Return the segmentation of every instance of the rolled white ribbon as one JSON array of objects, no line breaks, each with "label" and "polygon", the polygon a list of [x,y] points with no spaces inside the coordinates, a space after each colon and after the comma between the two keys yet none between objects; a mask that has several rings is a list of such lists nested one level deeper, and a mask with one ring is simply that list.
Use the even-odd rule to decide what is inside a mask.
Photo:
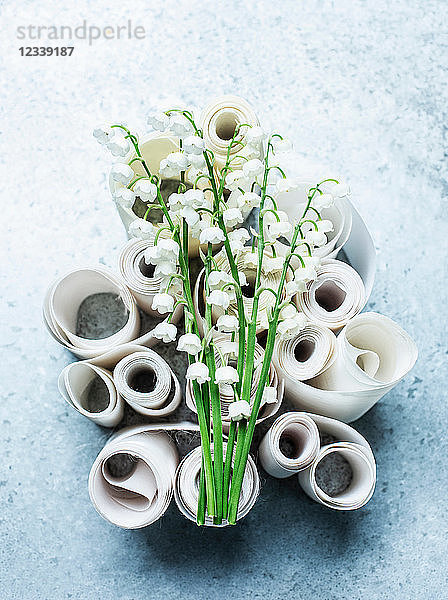
[{"label": "rolled white ribbon", "polygon": [[[114,370],[113,376],[117,391],[130,406],[137,412],[146,416],[160,417],[172,413],[179,405],[181,401],[181,390],[179,382],[176,376],[164,359],[149,348],[138,352],[133,352],[119,361]],[[133,383],[137,377],[150,373],[154,381],[151,390],[139,391]]]},{"label": "rolled white ribbon", "polygon": [[[179,381],[164,359],[148,348],[137,344],[124,344],[95,359],[77,362],[65,366],[58,379],[58,386],[61,394],[68,403],[79,412],[97,424],[107,427],[114,427],[122,420],[125,401],[137,412],[146,416],[157,417],[165,416],[175,411],[180,404],[182,396]],[[108,391],[108,401],[103,410],[96,412],[88,405],[88,388],[96,378],[102,380]],[[154,389],[150,392],[140,393],[132,388],[132,377],[145,370],[154,375]]]},{"label": "rolled white ribbon", "polygon": [[[201,113],[200,121],[206,147],[213,152],[215,159],[215,164],[221,169],[225,164],[229,145],[238,124],[247,124],[256,127],[259,123],[257,116],[248,102],[242,98],[235,96],[230,95],[213,99]],[[236,139],[244,144],[248,128],[247,127],[242,127]],[[235,144],[230,151],[230,156],[236,156],[242,149],[242,144]],[[231,165],[234,167],[239,165],[242,161],[234,160]]]},{"label": "rolled white ribbon", "polygon": [[[359,418],[371,408],[411,370],[417,358],[417,348],[408,334],[397,324],[385,316],[375,313],[363,313],[353,318],[337,337],[336,359],[329,363],[329,367],[307,381],[300,381],[292,368],[294,358],[291,356],[293,344],[277,343],[274,349],[273,361],[285,386],[285,395],[294,406],[346,422],[350,422]],[[285,363],[291,367],[284,368]],[[299,377],[304,374],[299,372]]]},{"label": "rolled white ribbon", "polygon": [[[263,404],[260,409],[256,424],[260,423],[264,420],[276,414],[280,407],[283,397],[283,383],[279,379],[275,366],[271,363],[266,385],[275,388],[277,393],[275,402]],[[219,387],[221,406],[221,411],[222,425],[225,431],[228,431],[231,421],[229,414],[229,407],[231,403],[235,401],[232,386],[222,383]],[[249,404],[252,406],[259,386],[259,382],[264,354],[264,350],[259,344],[255,344],[254,353],[254,368],[250,392],[250,400]],[[216,367],[222,366],[222,358],[219,351],[224,343],[230,341],[230,336],[217,333],[214,337]],[[193,412],[197,413],[192,383],[189,379],[186,385],[186,404]]]},{"label": "rolled white ribbon", "polygon": [[[90,359],[107,353],[115,347],[130,342],[148,347],[152,346],[159,341],[153,334],[153,328],[139,336],[141,320],[136,301],[127,286],[113,273],[105,269],[97,268],[85,268],[72,271],[57,280],[49,289],[44,299],[43,312],[44,322],[52,336],[76,356],[82,359]],[[126,323],[121,329],[112,335],[102,339],[88,339],[76,335],[76,326],[79,307],[87,297],[99,293],[112,293],[120,297],[128,314]],[[179,305],[174,312],[170,322],[176,323],[182,315],[183,307]],[[167,321],[169,314],[163,321]]]},{"label": "rolled white ribbon", "polygon": [[336,331],[340,330],[349,320],[357,315],[365,305],[366,301],[365,289],[361,278],[355,270],[344,262],[328,258],[323,260],[321,264],[317,269],[317,278],[307,284],[307,291],[296,295],[294,299],[298,308],[312,322]]},{"label": "rolled white ribbon", "polygon": [[[128,342],[136,338],[140,327],[140,318],[135,300],[129,290],[118,277],[108,270],[100,268],[83,268],[85,269],[74,270],[59,278],[49,289],[45,297],[43,309],[44,322],[52,336],[79,358],[92,358],[106,352],[114,346]],[[97,293],[110,293],[115,294],[121,299],[128,314],[125,325],[117,332],[112,335],[102,339],[87,339],[76,335],[77,314],[81,303],[89,296]]]},{"label": "rolled white ribbon", "polygon": [[[199,481],[202,462],[202,455],[201,448],[197,447],[183,458],[179,466],[176,473],[174,492],[175,501],[182,514],[188,519],[195,522],[199,495]],[[239,520],[246,516],[255,503],[259,494],[260,484],[258,473],[254,461],[249,454],[244,475],[239,502],[237,518]],[[205,525],[213,527],[222,527],[228,524],[226,520],[220,525],[214,525],[212,518],[207,515]],[[224,444],[224,455],[226,448],[226,444]]]},{"label": "rolled white ribbon", "polygon": [[[169,506],[173,492],[173,484],[179,460],[178,450],[175,443],[168,432],[183,431],[197,432],[198,427],[190,423],[150,425],[133,426],[122,430],[112,437],[96,458],[89,475],[89,492],[92,503],[99,514],[108,521],[122,528],[135,529],[150,525],[160,518]],[[108,461],[123,454],[123,461],[129,463],[131,468],[123,474],[113,472]]]},{"label": "rolled white ribbon", "polygon": [[292,339],[284,340],[276,337],[273,360],[281,379],[285,379],[285,385],[289,386],[289,379],[282,374],[290,374],[296,381],[305,381],[317,376],[328,369],[336,359],[337,338],[331,330],[314,323],[309,323]]},{"label": "rolled white ribbon", "polygon": [[[376,480],[376,465],[374,456],[370,447],[365,438],[350,426],[330,418],[313,414],[307,415],[314,420],[320,434],[330,435],[335,440],[328,444],[322,445],[314,461],[306,468],[298,473],[299,483],[307,495],[314,500],[330,508],[337,510],[354,510],[362,507],[369,501],[374,492]],[[320,487],[316,480],[316,471],[321,461],[332,453],[341,455],[349,464],[352,472],[352,480],[346,489],[332,496]]]},{"label": "rolled white ribbon", "polygon": [[[160,317],[160,313],[152,309],[152,303],[154,296],[158,293],[165,292],[165,288],[162,285],[163,280],[160,276],[156,277],[151,276],[151,265],[146,264],[144,256],[146,250],[153,245],[153,241],[133,238],[125,245],[120,253],[118,263],[121,276],[133,295],[139,307],[147,313],[153,316]],[[178,305],[170,322],[177,323],[182,314],[182,306]]]},{"label": "rolled white ribbon", "polygon": [[[290,412],[282,415],[276,419],[261,441],[259,448],[259,456],[261,464],[267,473],[276,478],[286,478],[310,466],[315,459],[320,448],[319,431],[313,419],[305,413],[297,412]],[[291,456],[287,456],[282,450],[281,446],[282,442],[287,442],[292,446]]]}]

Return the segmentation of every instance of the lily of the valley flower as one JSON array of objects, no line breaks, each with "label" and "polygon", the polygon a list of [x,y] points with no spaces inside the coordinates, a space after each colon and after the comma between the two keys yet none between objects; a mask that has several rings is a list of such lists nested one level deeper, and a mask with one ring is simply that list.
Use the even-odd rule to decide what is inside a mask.
[{"label": "lily of the valley flower", "polygon": [[147,179],[139,179],[135,184],[133,189],[136,194],[140,197],[142,201],[146,202],[150,202],[154,201],[157,196],[157,186]]},{"label": "lily of the valley flower", "polygon": [[337,197],[344,197],[349,195],[350,193],[350,188],[348,184],[341,182],[340,183],[335,185],[331,188],[331,192]]},{"label": "lily of the valley flower", "polygon": [[327,238],[324,232],[313,230],[308,231],[305,236],[306,241],[312,244],[317,247],[325,245],[327,242]]},{"label": "lily of the valley flower", "polygon": [[316,270],[310,265],[304,267],[300,267],[294,271],[294,280],[297,282],[302,282],[306,283],[315,280],[317,276]]},{"label": "lily of the valley flower", "polygon": [[297,313],[293,318],[289,318],[279,322],[277,328],[277,332],[282,340],[286,340],[294,338],[306,325],[307,323],[306,317],[301,313]]},{"label": "lily of the valley flower", "polygon": [[202,348],[202,344],[199,336],[193,333],[186,333],[180,337],[178,341],[177,350],[186,352],[192,355],[196,355],[200,352]]},{"label": "lily of the valley flower", "polygon": [[193,134],[194,129],[192,125],[186,118],[186,117],[178,113],[173,113],[170,117],[170,123],[169,127],[171,132],[175,135],[180,138],[184,138],[189,136]]},{"label": "lily of the valley flower", "polygon": [[175,302],[173,297],[167,293],[159,293],[154,295],[152,303],[152,310],[154,310],[161,314],[164,314],[172,312],[174,307],[174,302]]},{"label": "lily of the valley flower", "polygon": [[113,156],[121,157],[125,157],[129,153],[130,149],[130,144],[128,139],[126,139],[122,132],[117,129],[113,134],[108,137],[107,143],[107,147]]},{"label": "lily of the valley flower", "polygon": [[186,379],[189,380],[196,381],[200,385],[210,381],[209,371],[208,366],[201,362],[196,362],[189,365],[186,374]]},{"label": "lily of the valley flower", "polygon": [[195,189],[191,188],[182,194],[182,201],[184,206],[188,206],[196,209],[203,208],[207,206],[207,201],[204,194],[203,190]]},{"label": "lily of the valley flower", "polygon": [[93,135],[100,145],[105,145],[113,134],[113,130],[107,125],[103,124],[96,127],[93,131]]},{"label": "lily of the valley flower", "polygon": [[287,221],[279,220],[281,221],[276,221],[268,225],[268,237],[271,239],[277,239],[278,237],[290,235],[292,228],[291,222]]},{"label": "lily of the valley flower", "polygon": [[236,252],[242,250],[244,247],[244,243],[250,239],[250,235],[246,228],[240,228],[233,231],[229,232],[228,236],[232,252]]},{"label": "lily of the valley flower", "polygon": [[135,193],[131,190],[124,187],[119,189],[115,192],[114,197],[115,201],[121,206],[125,208],[132,208],[135,201]]},{"label": "lily of the valley flower", "polygon": [[255,158],[247,161],[243,165],[242,169],[245,177],[252,180],[264,173],[264,165],[259,159]]},{"label": "lily of the valley flower", "polygon": [[292,281],[287,282],[285,288],[285,292],[287,297],[291,297],[299,293],[305,292],[307,288],[305,282],[301,281],[292,280]]},{"label": "lily of the valley flower", "polygon": [[198,136],[193,135],[186,137],[183,141],[183,149],[187,154],[192,155],[201,155],[205,148],[205,143],[203,139]]},{"label": "lily of the valley flower", "polygon": [[264,273],[274,273],[272,274],[278,273],[282,271],[285,260],[284,256],[278,256],[276,257],[266,257],[263,262],[262,269]]},{"label": "lily of the valley flower", "polygon": [[218,319],[216,325],[218,331],[225,333],[230,333],[238,331],[239,326],[239,322],[237,317],[232,315],[221,315]]},{"label": "lily of the valley flower", "polygon": [[229,296],[226,292],[219,290],[213,290],[206,298],[206,302],[211,305],[217,306],[222,308],[225,310],[230,306],[230,300]]},{"label": "lily of the valley flower", "polygon": [[283,319],[294,318],[298,312],[296,307],[291,304],[287,304],[289,305],[284,306],[280,312],[280,318]]},{"label": "lily of the valley flower", "polygon": [[217,244],[225,240],[225,236],[222,230],[218,227],[209,227],[205,229],[200,233],[200,243],[203,244],[211,243],[212,244]]},{"label": "lily of the valley flower", "polygon": [[292,151],[293,150],[293,146],[290,140],[286,139],[281,139],[277,137],[273,137],[271,141],[272,145],[274,149],[275,155],[282,154],[284,154]]},{"label": "lily of the valley flower", "polygon": [[316,222],[318,229],[318,231],[324,233],[332,232],[334,229],[333,223],[329,220],[321,220]]},{"label": "lily of the valley flower", "polygon": [[245,141],[247,145],[252,146],[257,146],[262,143],[266,135],[263,129],[259,126],[255,126],[247,129],[245,133]]},{"label": "lily of the valley flower", "polygon": [[243,419],[249,419],[251,415],[251,409],[250,405],[247,401],[243,400],[238,400],[240,401],[232,402],[229,407],[228,411],[229,417],[232,421],[240,421]]},{"label": "lily of the valley flower", "polygon": [[260,195],[254,192],[246,192],[239,195],[238,198],[238,204],[241,209],[245,209],[250,210],[260,205],[261,199]]},{"label": "lily of the valley flower", "polygon": [[243,223],[244,219],[241,211],[237,208],[229,208],[223,211],[223,217],[226,227],[232,228],[241,223]]},{"label": "lily of the valley flower", "polygon": [[331,207],[334,203],[334,198],[332,194],[328,193],[323,193],[325,194],[315,196],[312,201],[312,206],[320,212],[323,209]]},{"label": "lily of the valley flower", "polygon": [[239,378],[238,371],[234,367],[230,366],[223,366],[217,368],[215,372],[215,384],[226,384],[230,385],[238,382]]},{"label": "lily of the valley flower", "polygon": [[165,132],[169,127],[170,123],[170,119],[166,114],[162,112],[152,114],[148,115],[147,120],[147,124],[153,129],[158,131]]},{"label": "lily of the valley flower", "polygon": [[155,226],[150,222],[140,218],[138,218],[130,223],[128,230],[130,236],[135,237],[142,239],[149,239],[154,238],[156,231]]},{"label": "lily of the valley flower", "polygon": [[233,277],[228,273],[224,271],[214,270],[209,273],[208,279],[208,285],[211,290],[216,289],[221,289],[225,284],[229,284],[233,281]]},{"label": "lily of the valley flower", "polygon": [[124,185],[128,185],[134,176],[135,174],[132,168],[128,164],[122,163],[115,163],[112,167],[110,173],[113,181],[120,183]]},{"label": "lily of the valley flower", "polygon": [[277,389],[274,387],[270,386],[266,386],[263,392],[262,400],[261,401],[262,405],[267,404],[275,404],[277,401]]},{"label": "lily of the valley flower", "polygon": [[279,178],[276,183],[276,191],[278,194],[283,193],[293,192],[297,190],[299,186],[298,182],[294,179],[286,178]]},{"label": "lily of the valley flower", "polygon": [[226,188],[232,191],[237,189],[240,187],[244,189],[244,187],[247,183],[247,179],[245,173],[241,170],[235,170],[230,172],[226,175],[225,182]]},{"label": "lily of the valley flower", "polygon": [[177,334],[177,329],[175,325],[171,323],[162,322],[162,323],[157,324],[152,333],[156,338],[162,340],[165,344],[170,342],[175,341]]}]

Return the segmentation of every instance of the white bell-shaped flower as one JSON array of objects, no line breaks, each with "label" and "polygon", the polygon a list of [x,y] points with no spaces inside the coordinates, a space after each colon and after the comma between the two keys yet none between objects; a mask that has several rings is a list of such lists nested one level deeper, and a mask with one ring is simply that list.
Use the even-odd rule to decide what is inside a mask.
[{"label": "white bell-shaped flower", "polygon": [[223,217],[226,227],[232,228],[239,224],[243,223],[244,219],[241,211],[237,208],[228,208],[223,211]]},{"label": "white bell-shaped flower", "polygon": [[229,404],[228,412],[229,418],[233,421],[240,421],[243,419],[249,419],[251,415],[251,409],[250,405],[247,401],[243,400],[238,400],[240,401],[233,402]]},{"label": "white bell-shaped flower", "polygon": [[162,340],[165,344],[170,342],[175,341],[177,334],[177,329],[175,325],[171,323],[162,322],[162,323],[157,324],[152,333],[156,338]]},{"label": "white bell-shaped flower", "polygon": [[115,131],[105,124],[102,124],[95,127],[93,131],[93,135],[98,142],[102,145],[108,144],[107,143]]},{"label": "white bell-shaped flower", "polygon": [[234,367],[230,366],[223,366],[217,368],[215,372],[215,383],[219,385],[220,384],[226,384],[231,385],[238,382],[239,378],[238,371]]},{"label": "white bell-shaped flower", "polygon": [[311,265],[306,265],[305,262],[305,267],[301,266],[294,271],[294,280],[297,282],[302,282],[307,283],[316,279],[317,275],[315,268]]},{"label": "white bell-shaped flower", "polygon": [[176,136],[182,139],[192,135],[194,131],[193,125],[188,120],[185,116],[179,113],[174,113],[170,115],[170,123],[169,127],[171,132]]},{"label": "white bell-shaped flower", "polygon": [[141,198],[141,200],[147,203],[155,200],[157,196],[157,186],[148,179],[139,179],[135,184],[133,188],[135,193]]},{"label": "white bell-shaped flower", "polygon": [[159,293],[154,295],[152,303],[152,310],[154,310],[161,314],[171,313],[173,311],[175,300],[170,294],[166,293]]},{"label": "white bell-shaped flower", "polygon": [[110,173],[112,180],[118,183],[120,183],[126,186],[130,183],[135,174],[132,168],[128,164],[124,163],[115,163],[112,167]]},{"label": "white bell-shaped flower", "polygon": [[107,143],[107,147],[113,156],[121,157],[125,157],[129,153],[130,149],[130,144],[128,138],[127,140],[120,130],[116,130],[113,134],[108,137]]},{"label": "white bell-shaped flower", "polygon": [[192,355],[196,355],[200,352],[202,348],[202,344],[201,340],[197,334],[191,333],[186,333],[180,337],[178,341],[177,350],[186,352]]},{"label": "white bell-shaped flower", "polygon": [[328,193],[325,193],[321,195],[315,195],[311,203],[314,208],[320,212],[322,210],[331,207],[334,203],[334,198],[332,194]]},{"label": "white bell-shaped flower", "polygon": [[200,235],[200,243],[203,244],[211,243],[212,244],[217,244],[225,240],[225,236],[223,232],[219,227],[213,226],[214,227],[209,227],[203,230]]},{"label": "white bell-shaped flower", "polygon": [[264,165],[260,160],[255,158],[245,162],[242,168],[244,175],[247,179],[253,180],[264,173]]},{"label": "white bell-shaped flower", "polygon": [[275,404],[277,401],[277,389],[274,387],[270,386],[266,386],[263,392],[261,403],[262,405],[269,404]]},{"label": "white bell-shaped flower", "polygon": [[205,148],[205,143],[202,137],[194,135],[186,137],[183,141],[182,148],[187,154],[194,155],[201,155]]},{"label": "white bell-shaped flower", "polygon": [[205,383],[211,379],[209,375],[209,371],[208,366],[201,362],[196,362],[189,365],[186,374],[186,379],[189,380],[195,381],[200,385]]},{"label": "white bell-shaped flower", "polygon": [[154,239],[156,232],[156,227],[150,222],[144,219],[138,218],[129,223],[128,231],[130,236],[142,239]]},{"label": "white bell-shaped flower", "polygon": [[130,189],[124,187],[118,189],[114,194],[114,198],[117,203],[121,206],[125,208],[130,208],[134,205],[135,199],[135,193]]},{"label": "white bell-shaped flower", "polygon": [[229,294],[223,291],[219,290],[212,290],[206,298],[207,305],[208,304],[223,308],[226,311],[230,304],[230,299]]},{"label": "white bell-shaped flower", "polygon": [[266,136],[264,130],[259,126],[253,126],[245,130],[245,141],[247,145],[252,146],[257,146],[263,142]]},{"label": "white bell-shaped flower", "polygon": [[239,322],[236,316],[232,315],[221,315],[217,321],[216,326],[219,332],[228,333],[237,332],[239,328]]},{"label": "white bell-shaped flower", "polygon": [[313,229],[307,232],[305,236],[306,241],[312,244],[317,247],[325,245],[327,243],[327,239],[326,234],[320,231],[316,231],[313,227]]},{"label": "white bell-shaped flower", "polygon": [[156,112],[147,116],[147,122],[148,126],[157,131],[165,132],[169,128],[170,124],[170,119],[165,113],[161,112]]}]

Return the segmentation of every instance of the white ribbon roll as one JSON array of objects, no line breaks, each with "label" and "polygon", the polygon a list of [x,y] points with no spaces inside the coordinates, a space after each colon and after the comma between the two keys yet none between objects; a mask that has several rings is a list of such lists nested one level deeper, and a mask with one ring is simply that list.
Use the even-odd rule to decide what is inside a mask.
[{"label": "white ribbon roll", "polygon": [[[176,504],[183,515],[188,519],[195,522],[199,495],[199,484],[202,461],[202,455],[201,448],[198,447],[184,457],[179,466],[176,475],[174,491],[174,496]],[[259,494],[260,484],[258,473],[254,461],[249,454],[242,485],[238,510],[237,519],[239,520],[246,516],[255,503]],[[226,520],[220,525],[214,525],[211,517],[206,516],[205,525],[215,527],[222,527],[228,524]],[[226,444],[224,444],[224,455],[226,448]]]},{"label": "white ribbon roll", "polygon": [[290,374],[296,381],[305,381],[317,376],[329,368],[336,358],[337,339],[333,332],[329,329],[310,322],[295,338],[284,340],[276,337],[273,360],[281,379],[285,379],[285,384],[288,388],[289,377],[283,377],[283,374]]},{"label": "white ribbon roll", "polygon": [[[124,344],[95,359],[73,363],[65,367],[59,376],[58,385],[61,394],[70,405],[83,415],[100,425],[107,427],[114,427],[123,419],[124,400],[135,410],[141,414],[152,417],[161,417],[173,413],[180,404],[182,395],[179,381],[164,359],[148,348],[137,344]],[[99,387],[103,386],[104,397],[102,402],[95,401],[95,395],[89,394],[92,385]],[[138,391],[132,386],[142,386],[143,390],[149,379],[151,391]]]},{"label": "white ribbon roll", "polygon": [[284,414],[277,418],[263,438],[259,447],[259,456],[261,464],[267,473],[276,478],[286,478],[310,466],[315,459],[320,447],[319,431],[313,419],[305,413],[297,412],[292,412]]},{"label": "white ribbon roll", "polygon": [[[330,508],[338,510],[354,510],[362,507],[369,501],[374,492],[376,480],[376,465],[374,456],[368,443],[363,436],[351,427],[333,419],[313,414],[308,414],[314,421],[324,442],[311,465],[298,473],[299,482],[302,488],[309,497]],[[351,469],[351,479],[346,488],[330,492],[323,477],[319,473],[319,469],[325,468],[325,463],[331,456],[345,459]],[[329,468],[330,473],[335,467],[334,462]],[[324,440],[330,438],[327,444]]]},{"label": "white ribbon roll", "polygon": [[371,408],[411,370],[417,358],[417,348],[408,334],[397,324],[390,319],[377,313],[362,313],[352,319],[337,337],[336,360],[330,363],[327,369],[305,382],[299,380],[293,369],[282,368],[284,364],[294,365],[291,355],[293,344],[277,343],[274,349],[273,360],[285,385],[285,395],[294,406],[346,422],[350,422],[359,418]]},{"label": "white ribbon roll", "polygon": [[[86,268],[72,271],[57,280],[49,289],[44,300],[43,313],[45,323],[49,331],[56,340],[80,358],[91,358],[106,352],[114,346],[133,340],[138,334],[140,326],[140,318],[135,300],[129,290],[118,277],[108,270],[97,268]],[[87,297],[99,293],[106,293],[115,294],[123,303],[127,316],[124,326],[118,332],[101,339],[86,339],[76,333],[78,311],[81,304]]]},{"label": "white ribbon roll", "polygon": [[135,411],[146,416],[164,416],[171,413],[179,406],[181,399],[181,391],[179,381],[164,359],[149,348],[141,351],[130,354],[119,361],[114,370],[113,377],[118,392]]},{"label": "white ribbon roll", "polygon": [[[256,424],[260,423],[264,420],[276,414],[280,407],[283,397],[283,383],[279,379],[275,366],[271,363],[266,385],[275,388],[277,393],[275,402],[262,404],[259,413]],[[232,402],[235,401],[232,386],[225,384],[219,386],[221,405],[221,412],[222,424],[225,431],[228,431],[231,421],[229,414],[229,407]],[[259,382],[264,354],[264,350],[259,344],[255,344],[254,353],[254,368],[250,393],[250,405],[252,406],[259,386]],[[217,368],[222,366],[222,358],[219,351],[224,343],[230,341],[230,337],[222,334],[216,334],[213,339],[215,347],[215,359]],[[193,412],[197,413],[194,397],[192,382],[188,380],[186,386],[186,404]]]},{"label": "white ribbon roll", "polygon": [[[206,147],[214,153],[216,165],[221,168],[225,165],[229,145],[238,124],[245,124],[256,126],[260,123],[253,109],[247,101],[239,97],[230,95],[217,98],[211,101],[208,105],[202,112],[200,119],[201,127],[206,145]],[[231,148],[230,157],[234,156],[241,152],[242,148],[242,144],[236,144]],[[242,127],[240,133],[236,139],[244,144],[248,128]],[[231,163],[233,167],[237,166],[241,161],[236,160]]]},{"label": "white ribbon roll", "polygon": [[134,426],[124,429],[114,436],[100,452],[91,469],[89,479],[89,492],[92,503],[99,514],[108,521],[122,528],[135,529],[152,524],[162,516],[168,507],[172,497],[175,474],[179,459],[176,446],[168,431],[197,431],[198,427],[193,424],[181,423],[175,424]]},{"label": "white ribbon roll", "polygon": [[[121,276],[136,300],[140,308],[149,314],[156,317],[160,317],[160,313],[152,309],[152,303],[154,296],[158,293],[165,292],[165,288],[161,286],[163,279],[159,276],[154,278],[154,266],[146,264],[144,256],[146,250],[153,245],[153,241],[133,238],[125,245],[120,253],[118,263]],[[182,313],[182,306],[179,305],[176,310],[170,322],[177,323]]]},{"label": "white ribbon roll", "polygon": [[361,278],[355,270],[346,263],[333,259],[324,259],[317,269],[317,278],[307,284],[307,291],[296,295],[294,299],[299,310],[311,321],[334,331],[340,330],[348,321],[359,313],[365,305],[366,301],[365,289]]}]

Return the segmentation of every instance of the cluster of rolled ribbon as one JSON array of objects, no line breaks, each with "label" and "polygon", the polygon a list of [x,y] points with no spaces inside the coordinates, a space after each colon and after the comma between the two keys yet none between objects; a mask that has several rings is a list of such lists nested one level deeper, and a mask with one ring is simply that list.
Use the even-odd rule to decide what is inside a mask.
[{"label": "cluster of rolled ribbon", "polygon": [[[182,405],[183,387],[168,363],[151,348],[158,342],[153,333],[154,324],[164,319],[151,308],[154,295],[160,291],[161,280],[154,276],[143,258],[153,239],[131,238],[120,253],[118,274],[99,267],[74,270],[58,279],[46,293],[43,312],[46,325],[53,338],[82,360],[68,365],[59,376],[59,390],[70,406],[100,426],[115,427],[123,420],[125,403],[145,418],[146,423],[121,429],[111,437],[94,462],[89,476],[89,493],[95,509],[108,521],[123,528],[143,528],[163,516],[173,497],[182,515],[195,522],[202,456],[197,425],[193,422],[196,409],[190,383],[185,388],[185,404],[191,411],[192,421],[176,421],[173,414]],[[310,322],[294,339],[276,341],[267,384],[276,389],[276,398],[262,406],[257,423],[276,416],[284,396],[296,411],[283,413],[270,425],[259,446],[258,457],[263,468],[273,477],[284,478],[297,474],[300,485],[311,499],[336,510],[354,510],[364,505],[373,494],[376,476],[375,458],[367,441],[347,423],[357,420],[410,371],[418,354],[414,343],[401,327],[386,317],[371,312],[361,313],[370,295],[374,278],[375,250],[364,222],[347,197],[338,199],[331,208],[323,209],[322,218],[331,220],[334,226],[326,245],[316,249],[323,260],[316,277],[294,301]],[[211,103],[202,113],[201,124],[207,146],[213,151],[218,165],[225,161],[228,141],[238,123],[259,124],[251,106],[239,98],[227,97]],[[115,329],[90,338],[77,330],[79,310],[85,300],[100,294],[113,295],[122,303],[123,318]],[[152,171],[157,173],[160,160],[177,149],[174,139],[156,133],[141,142],[142,152]],[[245,516],[258,498],[260,483],[255,461],[249,456],[242,488],[238,518]],[[350,469],[346,487],[332,492],[325,482],[325,469],[336,456]],[[255,348],[255,368],[250,399],[255,398],[263,353],[263,316],[272,300],[268,293],[260,302],[259,344]],[[293,196],[279,197],[279,208],[294,218],[312,183],[306,180]],[[199,274],[193,294],[198,321],[201,326],[204,305],[203,272]],[[224,385],[220,390],[224,431],[231,424],[227,409],[234,396]],[[126,229],[135,216],[132,208],[117,207]],[[229,339],[218,332],[215,339],[217,365],[221,361],[220,345]],[[267,286],[275,287],[276,273],[265,273]],[[227,269],[223,253],[214,256],[221,269]],[[239,265],[250,285],[251,268]],[[277,241],[276,254],[286,253],[287,246]],[[170,321],[176,323],[183,312],[180,305]],[[244,302],[249,312],[252,300],[249,293]],[[112,193],[117,183],[111,182]],[[141,168],[136,161],[135,171]]]}]

